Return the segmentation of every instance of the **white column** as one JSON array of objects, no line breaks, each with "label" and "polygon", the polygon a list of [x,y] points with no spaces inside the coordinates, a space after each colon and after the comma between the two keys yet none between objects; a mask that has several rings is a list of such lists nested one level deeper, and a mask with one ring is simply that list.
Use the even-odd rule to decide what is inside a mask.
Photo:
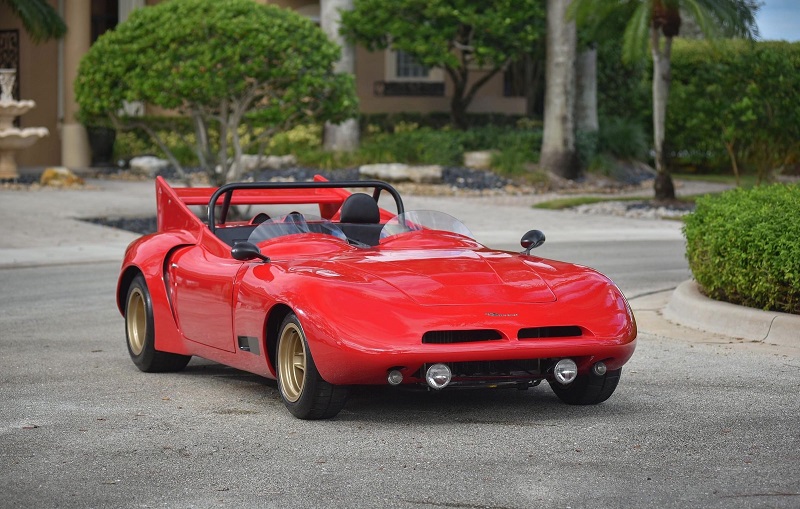
[{"label": "white column", "polygon": [[136,9],[145,6],[144,0],[118,0],[118,22],[121,23],[127,20],[131,12]]},{"label": "white column", "polygon": [[89,145],[85,128],[77,119],[78,106],[75,100],[74,83],[77,76],[79,62],[90,46],[91,38],[91,0],[71,0],[65,3],[65,20],[68,30],[63,42],[64,89],[64,116],[61,128],[62,164],[69,168],[84,168],[90,166],[91,160]]},{"label": "white column", "polygon": [[[353,6],[353,0],[320,0],[320,19],[321,27],[330,40],[338,44],[342,49],[341,56],[335,67],[336,72],[355,74],[355,47],[349,43],[339,34],[341,11],[352,10]],[[326,123],[324,134],[324,145],[327,150],[352,151],[358,147],[359,139],[359,128],[357,119],[350,119],[338,125]]]}]

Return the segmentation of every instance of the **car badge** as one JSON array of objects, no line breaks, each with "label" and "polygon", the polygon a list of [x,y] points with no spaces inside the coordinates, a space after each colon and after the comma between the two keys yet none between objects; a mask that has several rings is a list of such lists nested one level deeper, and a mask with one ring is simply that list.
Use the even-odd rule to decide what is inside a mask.
[{"label": "car badge", "polygon": [[508,314],[492,312],[488,312],[484,314],[488,315],[486,316],[497,317],[514,317],[519,315],[516,313],[506,313]]}]

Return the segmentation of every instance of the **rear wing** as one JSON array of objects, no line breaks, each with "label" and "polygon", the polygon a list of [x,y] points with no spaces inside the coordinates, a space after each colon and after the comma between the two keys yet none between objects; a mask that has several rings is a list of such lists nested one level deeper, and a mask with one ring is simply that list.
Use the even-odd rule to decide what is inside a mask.
[{"label": "rear wing", "polygon": [[[320,216],[326,219],[332,219],[340,209],[346,198],[352,194],[348,189],[359,188],[373,189],[373,198],[377,201],[383,191],[388,192],[394,199],[398,215],[404,212],[403,200],[395,188],[383,181],[369,180],[328,181],[324,177],[317,175],[312,182],[248,182],[227,184],[218,188],[208,187],[185,187],[173,188],[161,177],[156,178],[159,230],[177,228],[193,231],[204,224],[188,208],[188,206],[207,206],[207,225],[213,234],[217,224],[224,224],[231,205],[266,205],[315,204],[319,206]],[[380,208],[381,220],[391,219],[396,214]]]}]

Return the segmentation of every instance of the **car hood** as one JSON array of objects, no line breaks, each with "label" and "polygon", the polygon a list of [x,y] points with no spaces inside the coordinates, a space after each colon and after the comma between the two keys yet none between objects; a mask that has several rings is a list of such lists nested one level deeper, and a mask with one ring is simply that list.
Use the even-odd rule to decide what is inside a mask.
[{"label": "car hood", "polygon": [[556,301],[556,297],[547,284],[532,267],[521,260],[519,256],[510,253],[489,251],[481,252],[468,249],[449,250],[406,250],[378,251],[358,259],[340,260],[344,265],[366,273],[391,285],[421,305],[455,305],[478,304],[541,303]]}]

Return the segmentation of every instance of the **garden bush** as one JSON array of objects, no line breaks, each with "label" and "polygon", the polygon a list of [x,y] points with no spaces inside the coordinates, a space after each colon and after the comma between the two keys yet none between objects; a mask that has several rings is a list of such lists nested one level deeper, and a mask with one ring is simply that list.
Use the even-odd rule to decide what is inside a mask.
[{"label": "garden bush", "polygon": [[712,298],[761,309],[800,314],[800,223],[797,219],[797,213],[800,208],[800,184],[761,186],[749,190],[737,189],[713,196],[707,196],[697,200],[695,212],[687,216],[684,231],[687,241],[687,256],[692,273],[706,295]]},{"label": "garden bush", "polygon": [[762,180],[770,180],[773,172],[796,164],[800,150],[800,72],[800,44],[774,41],[752,43],[744,40],[726,40],[712,45],[705,41],[676,41],[672,56],[672,82],[667,117],[666,136],[671,159],[679,166],[700,171],[731,169],[736,173],[754,173]]}]

